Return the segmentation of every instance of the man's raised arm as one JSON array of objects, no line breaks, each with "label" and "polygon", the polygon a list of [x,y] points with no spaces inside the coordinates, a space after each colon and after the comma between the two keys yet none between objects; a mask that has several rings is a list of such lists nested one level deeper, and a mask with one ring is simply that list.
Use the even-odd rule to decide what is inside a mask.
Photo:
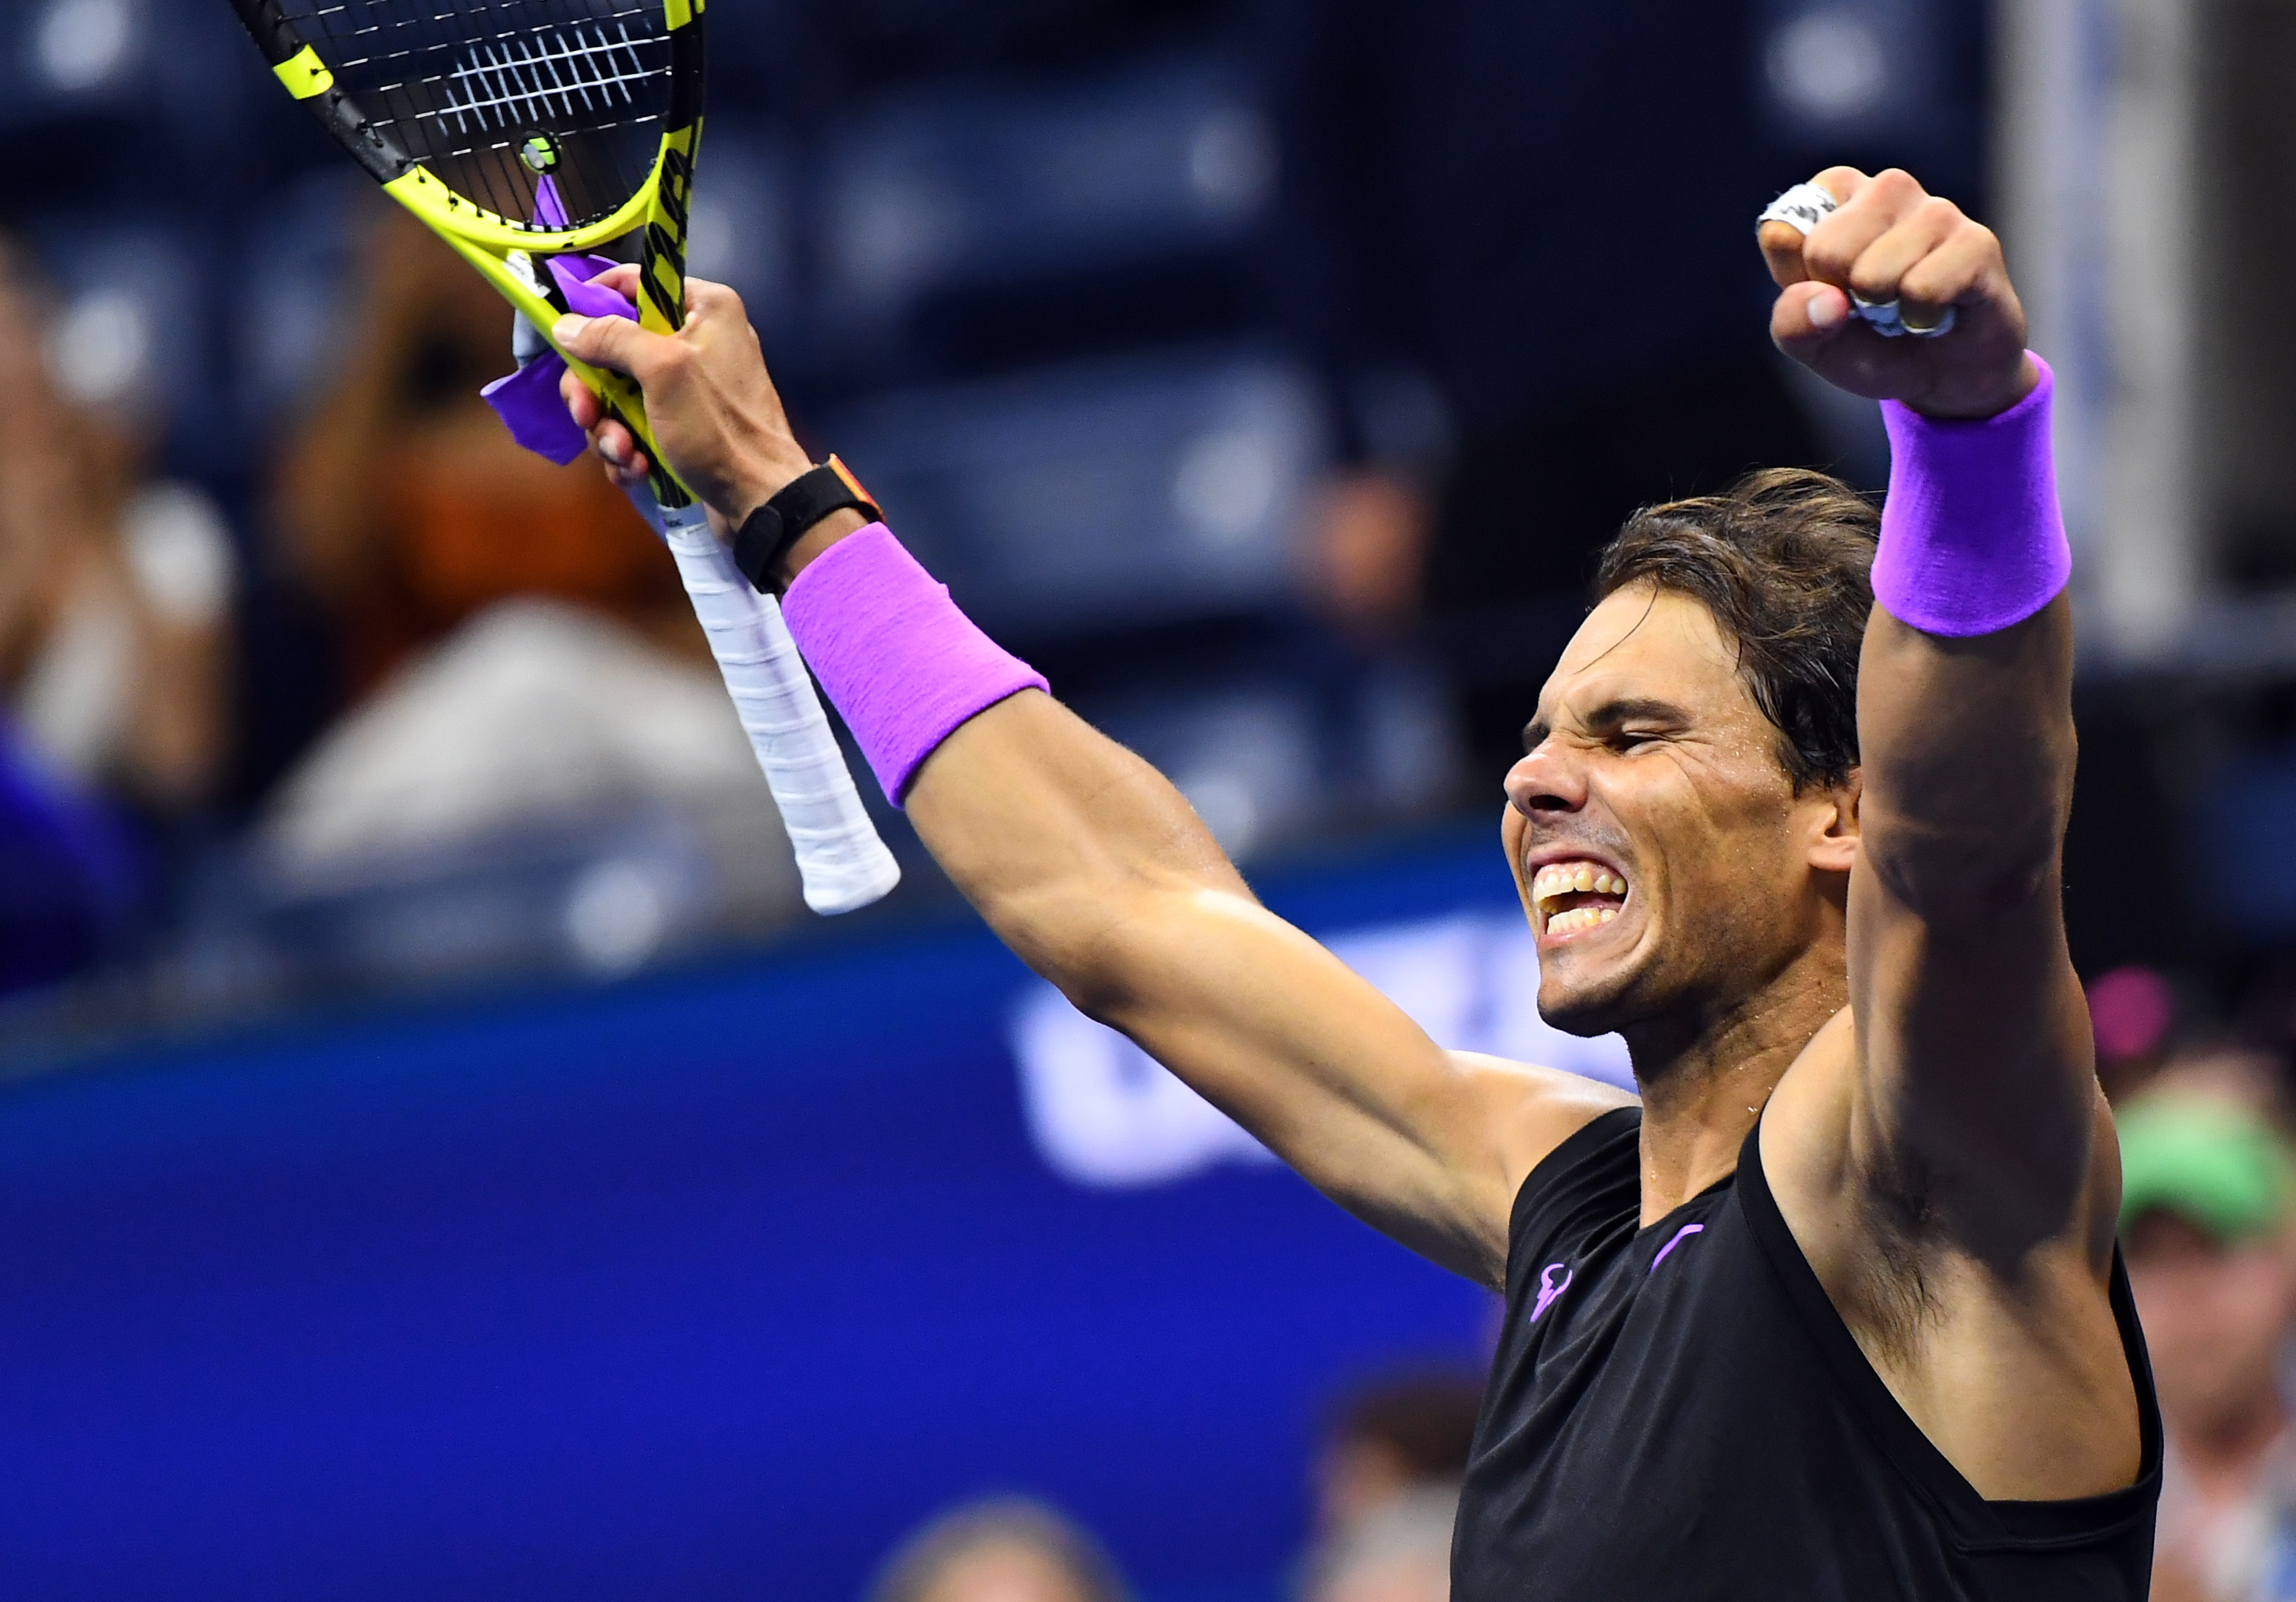
[{"label": "man's raised arm", "polygon": [[[1004,941],[1089,1015],[1123,1031],[1350,1211],[1449,1268],[1488,1283],[1503,1275],[1513,1189],[1540,1156],[1621,1096],[1585,1080],[1447,1053],[1386,998],[1321,947],[1260,907],[1176,788],[1135,756],[1098,734],[1044,691],[1041,680],[980,636],[886,532],[847,511],[821,524],[791,548],[780,570],[793,631],[893,797],[942,866]],[[561,347],[640,380],[664,454],[721,521],[735,525],[812,465],[792,438],[738,299],[722,287],[693,282],[685,329],[664,339],[614,319],[561,324]],[[640,481],[645,468],[628,435],[570,380],[567,401],[619,481]]]},{"label": "man's raised arm", "polygon": [[[2081,993],[2065,947],[2058,869],[2075,768],[2067,552],[2048,451],[2050,374],[2024,347],[2025,323],[1994,236],[1899,171],[1873,178],[1840,168],[1820,177],[1841,204],[1807,234],[1766,224],[1763,247],[1783,287],[1772,325],[1781,346],[1841,387],[1884,400],[1894,462],[1860,674],[1861,855],[1851,879],[1849,942],[1856,1046],[1842,1173],[1879,1206],[1871,1224],[1910,1246],[1943,1242],[2014,1283],[2042,1247],[2059,1247],[2102,1285],[2111,1244],[2110,1157],[2097,1161],[2102,1119]],[[1851,296],[1866,304],[1895,304],[1916,331],[1955,319],[1944,338],[1882,337],[1853,313]]]}]

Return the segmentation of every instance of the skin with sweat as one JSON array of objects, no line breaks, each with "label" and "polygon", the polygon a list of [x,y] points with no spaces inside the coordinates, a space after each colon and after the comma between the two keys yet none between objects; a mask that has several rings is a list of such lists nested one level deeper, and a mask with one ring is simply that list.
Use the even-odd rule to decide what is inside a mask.
[{"label": "skin with sweat", "polygon": [[[1507,776],[1503,840],[1540,952],[1540,1012],[1551,1022],[1577,1034],[1624,1033],[1645,1099],[1644,1223],[1652,1222],[1732,1170],[1751,1120],[1793,1059],[1848,1001],[1843,936],[1848,875],[1854,854],[1857,785],[1795,796],[1779,758],[1778,736],[1742,687],[1730,644],[1703,606],[1681,595],[1635,584],[1600,603],[1566,650],[1526,733],[1527,755]],[[1541,897],[1533,887],[1574,883],[1587,865],[1632,887],[1585,903],[1614,918],[1558,932],[1550,915],[1575,893]]]},{"label": "skin with sweat", "polygon": [[[1849,783],[1796,795],[1716,620],[1681,597],[1630,587],[1596,607],[1547,683],[1507,788],[1506,854],[1540,943],[1542,1011],[1567,1028],[1624,1033],[1644,1091],[1643,1218],[1652,1220],[1730,1171],[1759,1115],[1765,1170],[1792,1234],[1878,1377],[1982,1497],[2053,1500],[2127,1487],[2140,1472],[2136,1398],[2108,1296],[2119,1164],[2059,910],[2058,860],[2073,774],[2070,612],[2062,597],[2013,628],[1972,640],[1924,636],[1876,608],[1865,642],[1857,712],[1864,766]],[[1174,788],[1040,691],[1026,691],[973,716],[926,760],[904,799],[922,841],[999,936],[1088,1014],[1127,1034],[1345,1207],[1440,1263],[1493,1285],[1504,1279],[1510,1206],[1527,1173],[1570,1133],[1628,1097],[1561,1073],[1442,1049],[1358,976],[1260,906]],[[1773,225],[1759,241],[1779,289],[1770,330],[1781,349],[1841,389],[1953,420],[1997,416],[2032,390],[2024,317],[1994,236],[1903,172],[1819,174],[1841,205],[1807,238]],[[617,319],[560,324],[562,347],[639,380],[662,451],[726,528],[807,469],[736,298],[697,283],[686,329],[665,339]],[[570,382],[568,403],[618,480],[644,475],[631,438]],[[1930,327],[1952,306],[1956,329],[1939,339],[1885,339],[1849,315],[1851,290]],[[841,513],[793,548],[792,577],[859,525]]]}]

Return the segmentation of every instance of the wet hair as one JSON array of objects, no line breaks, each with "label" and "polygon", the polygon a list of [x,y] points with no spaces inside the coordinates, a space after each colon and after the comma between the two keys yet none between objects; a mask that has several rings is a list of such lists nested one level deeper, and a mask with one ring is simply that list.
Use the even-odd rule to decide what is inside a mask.
[{"label": "wet hair", "polygon": [[1779,757],[1796,793],[1843,782],[1860,762],[1856,707],[1859,654],[1873,601],[1870,576],[1880,519],[1874,503],[1833,477],[1806,470],[1765,470],[1752,473],[1724,493],[1644,508],[1633,515],[1601,554],[1593,588],[1595,601],[1639,583],[1702,602],[1735,648],[1740,674],[1755,704],[1779,732]]},{"label": "wet hair", "polygon": [[918,1602],[959,1562],[986,1549],[1019,1548],[1044,1557],[1067,1579],[1082,1602],[1127,1602],[1128,1592],[1111,1557],[1091,1533],[1049,1505],[1027,1497],[1002,1496],[964,1504],[943,1514],[906,1539],[883,1565],[868,1593],[869,1602]]}]

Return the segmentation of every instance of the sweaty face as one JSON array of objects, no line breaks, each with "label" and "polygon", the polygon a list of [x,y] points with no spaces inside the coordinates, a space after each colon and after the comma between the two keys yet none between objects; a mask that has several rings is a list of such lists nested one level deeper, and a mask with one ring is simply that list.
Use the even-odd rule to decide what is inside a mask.
[{"label": "sweaty face", "polygon": [[1526,738],[1526,756],[1508,773],[1504,840],[1540,955],[1539,1010],[1549,1022],[1575,1034],[1594,1034],[1754,993],[1819,939],[1836,937],[1842,875],[1814,867],[1814,852],[1837,809],[1824,792],[1796,798],[1779,759],[1778,735],[1743,687],[1731,644],[1700,602],[1638,584],[1610,595],[1587,617],[1546,686]]}]

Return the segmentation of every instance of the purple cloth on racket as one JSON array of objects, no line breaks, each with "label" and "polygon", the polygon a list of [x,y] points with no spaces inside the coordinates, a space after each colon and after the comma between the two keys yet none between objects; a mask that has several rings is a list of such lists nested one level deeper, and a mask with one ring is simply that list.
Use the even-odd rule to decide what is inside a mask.
[{"label": "purple cloth on racket", "polygon": [[916,771],[942,741],[973,715],[1025,689],[1049,690],[1045,677],[995,644],[957,609],[947,593],[880,522],[834,544],[800,574],[783,602],[786,621],[800,652],[857,740],[889,800],[898,807]]},{"label": "purple cloth on racket", "polygon": [[[514,373],[488,385],[481,392],[521,445],[562,466],[572,462],[586,450],[589,441],[570,415],[558,387],[567,365],[553,350],[528,363]],[[545,260],[549,271],[573,314],[586,317],[617,316],[636,321],[636,307],[613,290],[587,282],[619,265],[610,257],[586,255],[552,257]]]},{"label": "purple cloth on racket", "polygon": [[537,182],[532,221],[538,226],[554,230],[563,230],[569,227],[570,219],[561,193],[554,177],[545,175]]},{"label": "purple cloth on racket", "polygon": [[1928,633],[1962,638],[1998,632],[2037,614],[2066,587],[2072,560],[2059,504],[2051,439],[2054,372],[2038,356],[2033,356],[2041,380],[2027,397],[1997,417],[1976,421],[1929,420],[1892,401],[1882,407],[1892,450],[1891,474],[1871,579],[1875,598],[1894,617]]}]

